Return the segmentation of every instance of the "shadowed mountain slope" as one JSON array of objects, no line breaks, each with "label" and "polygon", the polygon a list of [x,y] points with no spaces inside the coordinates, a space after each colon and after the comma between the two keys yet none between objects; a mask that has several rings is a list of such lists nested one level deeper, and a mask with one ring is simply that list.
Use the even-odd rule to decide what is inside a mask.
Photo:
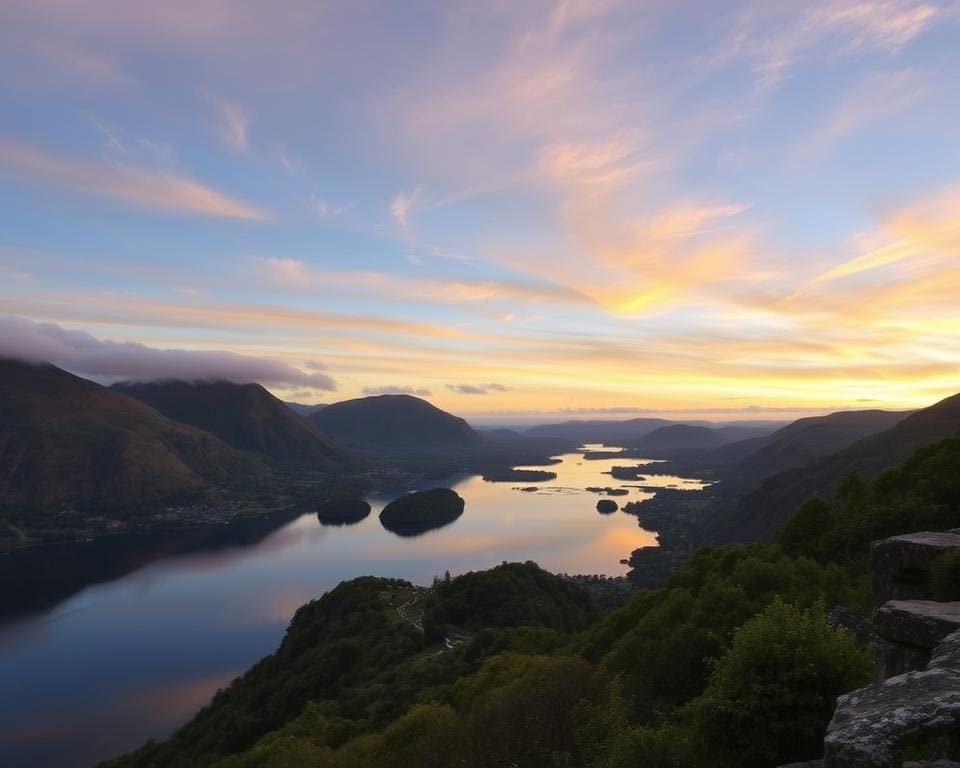
[{"label": "shadowed mountain slope", "polygon": [[323,466],[347,461],[344,452],[309,421],[296,413],[258,384],[237,384],[225,381],[197,382],[172,380],[146,383],[127,383],[114,385],[113,389],[137,398],[169,418],[210,432],[237,449],[261,453],[275,459],[301,461]]},{"label": "shadowed mountain slope", "polygon": [[960,429],[960,395],[954,395],[932,406],[915,412],[903,418],[903,414],[888,414],[882,417],[897,420],[894,426],[859,440],[838,452],[769,476],[755,490],[722,506],[707,523],[701,537],[705,542],[766,539],[804,501],[812,495],[830,496],[836,491],[841,480],[854,469],[869,477],[906,459],[917,446],[956,435]]},{"label": "shadowed mountain slope", "polygon": [[464,448],[476,446],[482,442],[482,437],[463,419],[452,415],[419,398],[407,395],[381,395],[350,400],[330,405],[311,415],[310,419],[320,430],[343,444],[373,450],[385,450],[408,448],[426,451],[437,448]]},{"label": "shadowed mountain slope", "polygon": [[841,451],[859,440],[891,428],[909,416],[913,412],[894,412],[877,410],[832,413],[824,416],[802,418],[765,437],[741,441],[724,446],[715,451],[711,457],[725,464],[732,464],[729,473],[731,478],[756,484],[771,475]]},{"label": "shadowed mountain slope", "polygon": [[48,365],[36,365],[0,359],[0,496],[6,509],[47,508],[63,505],[111,507],[185,497],[205,492],[232,476],[257,474],[265,469],[259,462],[236,451],[215,436],[169,419],[140,401]]}]

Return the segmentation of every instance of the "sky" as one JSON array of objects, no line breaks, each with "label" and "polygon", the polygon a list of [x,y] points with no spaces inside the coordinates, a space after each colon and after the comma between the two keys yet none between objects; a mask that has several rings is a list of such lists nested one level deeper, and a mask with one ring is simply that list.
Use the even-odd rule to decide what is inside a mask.
[{"label": "sky", "polygon": [[0,0],[0,353],[43,359],[101,381],[170,375],[259,381],[283,398],[320,403],[385,392],[408,392],[475,419],[611,418],[644,412],[765,419],[848,408],[923,406],[960,390],[960,6],[959,0],[618,0],[254,1]]}]

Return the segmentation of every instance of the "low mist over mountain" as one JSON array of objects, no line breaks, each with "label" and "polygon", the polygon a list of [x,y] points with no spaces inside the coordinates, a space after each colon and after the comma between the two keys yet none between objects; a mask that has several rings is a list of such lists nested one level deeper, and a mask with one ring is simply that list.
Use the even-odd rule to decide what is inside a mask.
[{"label": "low mist over mountain", "polygon": [[[801,503],[812,495],[830,496],[835,492],[841,480],[851,471],[859,470],[870,478],[881,470],[904,460],[918,446],[956,435],[960,428],[960,395],[955,395],[934,405],[906,416],[894,413],[868,412],[869,416],[853,417],[849,423],[860,422],[861,426],[893,421],[895,425],[859,440],[841,451],[771,475],[764,480],[760,486],[737,501],[728,503],[706,523],[702,536],[704,541],[716,542],[767,538],[780,523]],[[825,417],[812,428],[832,433],[833,419]],[[771,451],[772,447],[761,451],[761,457]]]},{"label": "low mist over mountain", "polygon": [[264,469],[257,461],[240,453],[211,434],[170,419],[136,399],[75,376],[53,366],[2,360],[0,364],[0,495],[6,508],[47,508],[64,505],[112,507],[133,502],[153,502],[203,493],[234,474],[254,474]]},{"label": "low mist over mountain", "polygon": [[476,446],[482,442],[482,437],[463,419],[452,415],[419,398],[408,395],[381,395],[345,401],[328,406],[310,416],[310,420],[325,434],[346,445],[372,450],[385,450],[401,448],[411,448],[427,450],[437,448],[464,448]]},{"label": "low mist over mountain", "polygon": [[225,381],[200,382],[160,381],[148,383],[128,383],[114,385],[113,389],[141,400],[169,418],[210,432],[237,449],[261,453],[275,459],[309,462],[318,466],[336,465],[347,461],[344,452],[310,422],[296,413],[258,384],[237,384]]}]

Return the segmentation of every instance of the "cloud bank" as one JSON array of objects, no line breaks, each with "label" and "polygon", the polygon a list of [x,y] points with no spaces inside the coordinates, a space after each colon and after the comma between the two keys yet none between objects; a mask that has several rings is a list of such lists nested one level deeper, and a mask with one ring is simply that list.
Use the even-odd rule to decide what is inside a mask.
[{"label": "cloud bank", "polygon": [[106,382],[129,379],[139,381],[165,379],[204,380],[220,379],[241,383],[255,382],[266,385],[306,387],[329,391],[337,389],[336,382],[328,375],[320,371],[322,364],[313,361],[308,372],[278,360],[242,355],[225,351],[206,351],[153,348],[140,343],[101,340],[86,332],[66,329],[54,323],[36,323],[20,317],[0,317],[0,356],[36,363],[48,362],[70,371]]},{"label": "cloud bank", "polygon": [[367,387],[363,388],[362,393],[367,396],[371,396],[391,394],[402,394],[423,397],[431,396],[432,393],[430,389],[399,385],[385,385],[383,386]]},{"label": "cloud bank", "polygon": [[447,384],[448,389],[459,394],[474,395],[485,395],[491,392],[504,392],[511,391],[511,388],[502,384],[491,382],[493,383],[475,384]]}]

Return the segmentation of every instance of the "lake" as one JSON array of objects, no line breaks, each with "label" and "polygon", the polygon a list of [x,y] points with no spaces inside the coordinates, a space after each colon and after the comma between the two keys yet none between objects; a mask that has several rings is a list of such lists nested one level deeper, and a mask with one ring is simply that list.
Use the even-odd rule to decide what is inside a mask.
[{"label": "lake", "polygon": [[[446,570],[456,574],[509,561],[533,560],[552,572],[622,575],[628,569],[620,561],[638,547],[655,544],[655,537],[622,510],[605,516],[596,511],[597,494],[583,490],[590,486],[628,488],[618,503],[651,498],[654,494],[606,474],[614,464],[644,464],[640,459],[587,459],[577,452],[546,468],[557,473],[556,480],[538,483],[490,483],[473,474],[425,483],[422,487],[453,487],[466,501],[464,514],[452,524],[414,537],[395,536],[380,525],[377,514],[387,502],[411,488],[388,490],[370,497],[372,515],[353,526],[322,526],[314,513],[287,512],[212,528],[110,536],[87,542],[37,547],[0,556],[0,763],[6,768],[85,766],[136,747],[149,738],[163,738],[254,662],[276,648],[295,609],[345,579],[366,575],[400,577],[425,586]],[[656,463],[650,463],[643,486],[700,489],[698,480],[656,474]],[[537,491],[520,491],[517,486],[536,485]],[[584,450],[611,450],[605,446],[584,446]]]}]

